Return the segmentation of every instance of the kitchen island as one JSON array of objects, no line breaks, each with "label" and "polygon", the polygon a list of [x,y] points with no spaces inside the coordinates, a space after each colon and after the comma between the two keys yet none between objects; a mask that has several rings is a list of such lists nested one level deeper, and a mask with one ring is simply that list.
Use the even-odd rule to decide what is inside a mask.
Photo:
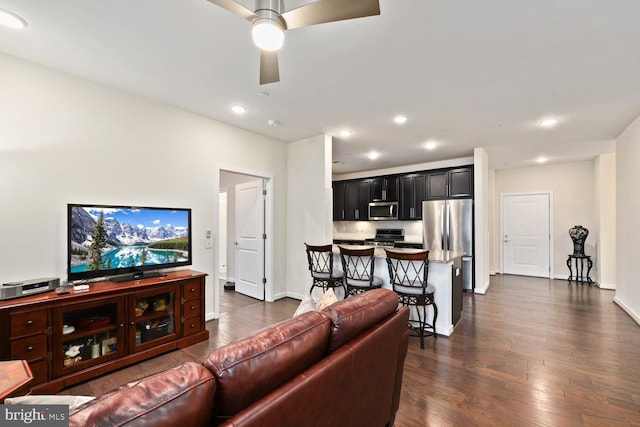
[{"label": "kitchen island", "polygon": [[[435,289],[434,299],[439,311],[436,323],[436,331],[439,335],[450,336],[453,332],[461,317],[462,307],[462,275],[461,266],[462,252],[444,251],[429,251],[429,264],[428,281]],[[386,257],[386,253],[383,247],[375,247],[375,260],[374,275],[382,279],[384,288],[392,289]],[[370,246],[342,245],[334,245],[334,269],[342,271],[339,246],[355,249],[370,248]],[[388,248],[396,252],[415,253],[417,249]],[[427,316],[433,317],[432,311]],[[411,313],[414,319],[415,313]]]}]

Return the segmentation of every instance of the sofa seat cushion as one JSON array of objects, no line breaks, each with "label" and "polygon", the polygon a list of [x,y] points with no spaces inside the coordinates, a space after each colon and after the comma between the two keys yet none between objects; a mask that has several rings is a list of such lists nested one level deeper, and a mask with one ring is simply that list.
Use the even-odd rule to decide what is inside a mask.
[{"label": "sofa seat cushion", "polygon": [[208,425],[211,415],[211,408],[216,386],[214,378],[208,370],[199,364],[189,362],[174,368],[158,373],[130,383],[95,399],[70,412],[70,427],[101,426],[173,426],[180,425],[194,427]]},{"label": "sofa seat cushion", "polygon": [[325,314],[331,319],[331,335],[328,348],[329,352],[334,351],[374,325],[386,318],[398,309],[398,297],[396,293],[388,289],[381,288],[371,290],[348,298],[331,305],[322,311]]},{"label": "sofa seat cushion", "polygon": [[245,338],[233,342],[214,351],[205,359],[204,364],[216,378],[216,392],[214,408],[214,423],[220,422],[232,416],[324,358],[326,354],[330,328],[330,319],[318,312],[308,312],[258,331]]}]

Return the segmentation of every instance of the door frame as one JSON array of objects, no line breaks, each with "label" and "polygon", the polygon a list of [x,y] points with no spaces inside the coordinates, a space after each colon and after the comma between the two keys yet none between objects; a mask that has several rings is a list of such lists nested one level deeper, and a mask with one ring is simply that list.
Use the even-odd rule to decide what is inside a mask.
[{"label": "door frame", "polygon": [[[228,190],[226,187],[220,189],[219,193],[218,220],[223,217],[223,211],[224,213],[224,219],[223,223],[219,222],[218,233],[218,263],[219,273],[218,279],[220,280],[227,279],[228,250],[227,249],[227,233],[226,229],[228,220],[227,219],[227,204]],[[225,254],[224,274],[222,274],[222,266],[220,263],[220,256],[221,252]],[[222,202],[221,200],[223,193],[225,197],[224,204],[224,210],[222,207]],[[221,231],[224,229],[224,239]]]},{"label": "door frame", "polygon": [[553,205],[553,191],[537,191],[533,192],[526,192],[504,193],[500,193],[500,233],[498,237],[500,252],[500,274],[504,274],[504,243],[503,239],[504,233],[504,198],[511,196],[547,195],[549,199],[549,249],[549,278],[551,279],[555,277],[554,253],[554,218],[553,214],[554,210]]},{"label": "door frame", "polygon": [[[213,196],[214,207],[213,212],[219,212],[220,172],[223,171],[252,176],[263,179],[265,189],[267,193],[265,199],[265,228],[266,238],[264,242],[264,275],[266,279],[265,288],[265,302],[274,302],[274,280],[275,262],[274,258],[275,248],[275,213],[274,190],[274,175],[260,171],[226,165],[216,164],[214,168],[214,198]],[[213,259],[214,272],[213,277],[216,278],[213,288],[214,308],[213,319],[219,318],[220,314],[220,287],[218,283],[219,267],[218,251],[214,251]],[[213,227],[215,231],[215,238],[214,247],[217,247],[219,236],[219,218],[217,214],[214,217],[214,222]],[[205,320],[212,320],[208,318]]]}]

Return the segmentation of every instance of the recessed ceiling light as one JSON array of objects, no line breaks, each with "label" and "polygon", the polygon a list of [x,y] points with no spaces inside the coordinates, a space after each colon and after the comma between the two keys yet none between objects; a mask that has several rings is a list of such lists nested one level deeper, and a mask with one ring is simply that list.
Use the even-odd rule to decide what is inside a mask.
[{"label": "recessed ceiling light", "polygon": [[425,148],[428,150],[432,150],[436,148],[437,144],[435,141],[429,141],[425,143]]},{"label": "recessed ceiling light", "polygon": [[394,122],[399,125],[406,123],[407,119],[408,118],[404,115],[398,115],[393,118]]},{"label": "recessed ceiling light", "polygon": [[349,129],[345,129],[340,131],[340,136],[346,138],[352,135],[353,133],[353,131]]},{"label": "recessed ceiling light", "polygon": [[536,159],[537,164],[538,163],[545,163],[547,160],[547,158],[543,156],[541,156]]},{"label": "recessed ceiling light", "polygon": [[232,111],[236,114],[243,114],[247,112],[247,108],[245,106],[239,105],[233,105],[231,108]]},{"label": "recessed ceiling light", "polygon": [[268,120],[268,125],[272,127],[276,127],[280,125],[280,124],[281,123],[276,120]]},{"label": "recessed ceiling light", "polygon": [[0,24],[10,28],[19,29],[25,28],[27,26],[27,22],[22,18],[14,13],[8,10],[0,9]]},{"label": "recessed ceiling light", "polygon": [[548,128],[553,127],[558,124],[558,119],[554,118],[548,118],[540,121],[539,124],[540,127]]},{"label": "recessed ceiling light", "polygon": [[372,151],[368,153],[368,155],[369,159],[374,160],[376,160],[380,155],[381,154],[375,151]]}]

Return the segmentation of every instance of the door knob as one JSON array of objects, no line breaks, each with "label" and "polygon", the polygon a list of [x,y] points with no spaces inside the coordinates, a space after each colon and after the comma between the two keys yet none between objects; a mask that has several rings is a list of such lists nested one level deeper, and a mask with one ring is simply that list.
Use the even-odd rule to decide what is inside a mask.
[{"label": "door knob", "polygon": [[237,240],[236,242],[235,240],[234,245],[236,245],[237,247],[238,243]]}]

